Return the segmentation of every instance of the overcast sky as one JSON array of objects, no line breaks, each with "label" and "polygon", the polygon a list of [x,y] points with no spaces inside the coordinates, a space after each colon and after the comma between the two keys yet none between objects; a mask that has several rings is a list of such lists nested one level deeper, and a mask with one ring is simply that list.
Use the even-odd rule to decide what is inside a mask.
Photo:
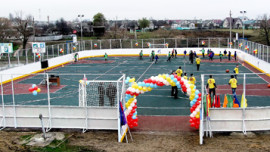
[{"label": "overcast sky", "polygon": [[30,14],[34,16],[36,20],[47,20],[47,16],[49,16],[51,20],[56,20],[62,17],[67,20],[74,20],[80,14],[84,14],[86,19],[92,19],[95,14],[99,12],[103,13],[107,19],[127,19],[139,19],[143,17],[157,19],[223,19],[229,16],[229,11],[232,10],[233,17],[240,17],[240,10],[248,11],[246,15],[248,18],[255,19],[262,14],[266,14],[270,15],[270,0],[220,0],[1,0],[0,17],[8,17],[9,13],[14,13],[17,11],[22,11],[25,15]]}]

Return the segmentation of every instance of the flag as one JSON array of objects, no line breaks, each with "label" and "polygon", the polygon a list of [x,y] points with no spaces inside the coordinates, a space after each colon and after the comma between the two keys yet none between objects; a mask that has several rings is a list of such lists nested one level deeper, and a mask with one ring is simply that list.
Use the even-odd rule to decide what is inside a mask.
[{"label": "flag", "polygon": [[224,98],[223,107],[226,108],[228,103],[227,96],[225,93]]},{"label": "flag", "polygon": [[241,108],[246,108],[247,106],[247,99],[244,100],[244,95],[242,94],[241,104]]},{"label": "flag", "polygon": [[236,95],[234,95],[234,104],[238,104],[238,107],[240,107],[240,102],[238,100]]},{"label": "flag", "polygon": [[218,95],[217,94],[215,102],[215,106],[216,108],[220,108],[220,96]]},{"label": "flag", "polygon": [[227,105],[228,108],[232,108],[233,106],[233,100],[231,95],[227,95],[228,104]]},{"label": "flag", "polygon": [[119,100],[119,106],[120,118],[121,126],[128,124],[127,123],[127,122],[124,111],[123,107],[121,102]]}]

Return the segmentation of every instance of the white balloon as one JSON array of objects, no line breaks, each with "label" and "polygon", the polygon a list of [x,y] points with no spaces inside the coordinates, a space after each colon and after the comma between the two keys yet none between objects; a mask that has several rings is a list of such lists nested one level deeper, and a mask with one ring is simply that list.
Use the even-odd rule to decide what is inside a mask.
[{"label": "white balloon", "polygon": [[135,105],[134,101],[133,101],[130,106],[133,107]]},{"label": "white balloon", "polygon": [[132,109],[132,107],[130,105],[128,108],[129,113]]},{"label": "white balloon", "polygon": [[135,91],[137,94],[140,93],[140,90],[136,89],[136,91]]}]

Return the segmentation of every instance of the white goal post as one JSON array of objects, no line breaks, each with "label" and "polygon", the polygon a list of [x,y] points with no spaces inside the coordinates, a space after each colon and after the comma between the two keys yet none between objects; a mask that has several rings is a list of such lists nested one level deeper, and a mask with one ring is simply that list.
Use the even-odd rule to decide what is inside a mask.
[{"label": "white goal post", "polygon": [[162,44],[151,44],[150,42],[149,48],[168,48],[168,43]]}]

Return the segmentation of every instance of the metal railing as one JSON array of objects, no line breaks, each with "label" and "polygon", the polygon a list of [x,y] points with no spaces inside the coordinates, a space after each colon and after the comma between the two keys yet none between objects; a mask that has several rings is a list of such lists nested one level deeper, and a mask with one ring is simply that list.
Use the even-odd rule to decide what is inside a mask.
[{"label": "metal railing", "polygon": [[[267,62],[270,62],[269,57],[269,51],[268,46],[249,41],[243,40],[236,41],[231,47],[229,43],[229,38],[157,38],[153,39],[109,39],[95,40],[79,41],[74,45],[74,43],[70,42],[52,45],[46,45],[46,54],[41,54],[40,59],[34,54],[32,52],[32,47],[24,50],[18,50],[13,53],[10,57],[10,63],[7,54],[2,54],[0,61],[0,70],[3,70],[14,67],[24,65],[46,59],[48,59],[68,54],[80,51],[87,50],[112,49],[128,49],[126,48],[142,49],[149,48],[149,44],[168,44],[168,48],[190,48],[188,47],[196,48],[200,48],[204,47],[208,48],[212,47],[213,48],[232,48],[239,49],[255,56]],[[253,54],[253,50],[257,50],[258,50],[257,54]],[[64,53],[60,53],[60,49],[64,49]],[[72,46],[77,46],[74,50]],[[249,47],[249,51],[244,48]],[[242,47],[239,47],[239,44],[242,44]]]}]

